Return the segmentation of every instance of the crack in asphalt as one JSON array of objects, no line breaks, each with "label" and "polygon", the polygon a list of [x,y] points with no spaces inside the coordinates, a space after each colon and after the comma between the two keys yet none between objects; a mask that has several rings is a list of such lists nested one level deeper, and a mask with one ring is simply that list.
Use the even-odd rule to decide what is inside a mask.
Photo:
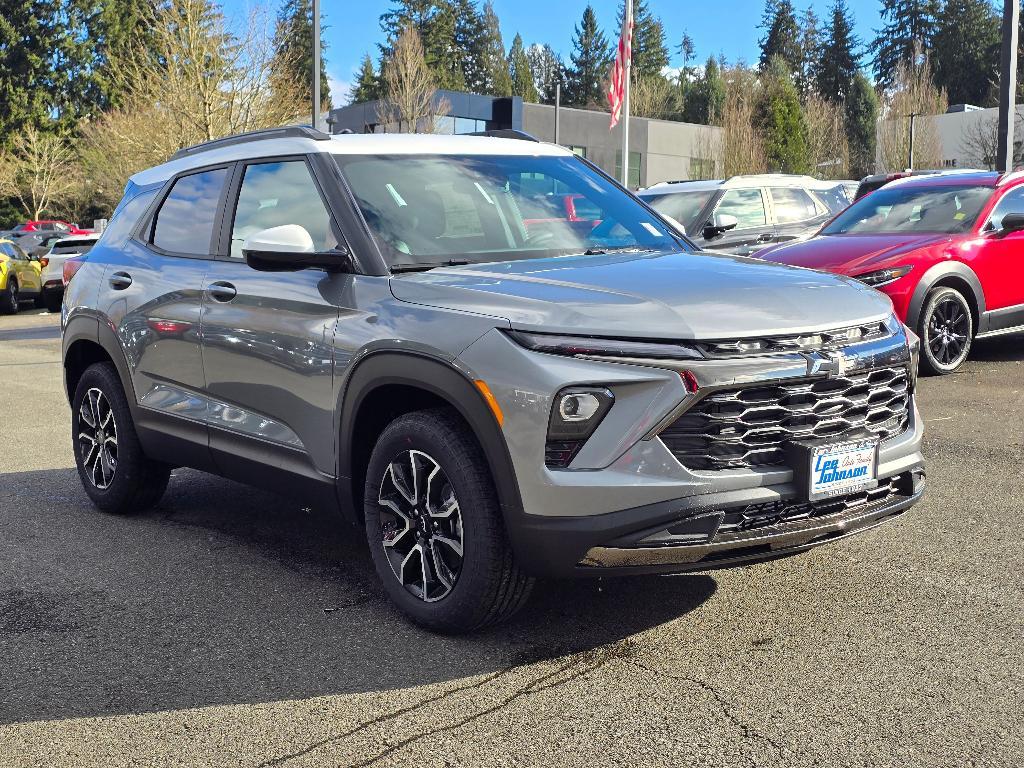
[{"label": "crack in asphalt", "polygon": [[[488,715],[503,709],[521,698],[569,683],[595,671],[617,659],[627,659],[633,642],[625,640],[608,647],[580,653],[573,656],[554,670],[539,676],[520,686],[494,704],[460,718],[453,722],[414,734],[388,747],[374,756],[350,764],[349,768],[365,768],[424,738],[460,728]],[[260,764],[257,768],[279,765],[298,757],[304,756],[324,746],[341,741],[374,725],[391,720],[431,704],[440,702],[458,693],[481,688],[517,668],[509,667],[498,671],[473,684],[454,688],[442,694],[367,721],[341,734],[318,741],[300,750]]]},{"label": "crack in asphalt", "polygon": [[[716,687],[706,681],[696,677],[682,676],[650,667],[634,658],[624,660],[631,665],[652,675],[660,677],[665,677],[680,682],[684,682],[693,684],[708,692],[721,708],[722,713],[729,722],[741,730],[745,737],[759,739],[768,744],[777,752],[780,759],[784,759],[784,747],[769,736],[757,730],[739,718],[734,712],[735,704],[718,691]],[[756,764],[752,757],[751,764]]]}]

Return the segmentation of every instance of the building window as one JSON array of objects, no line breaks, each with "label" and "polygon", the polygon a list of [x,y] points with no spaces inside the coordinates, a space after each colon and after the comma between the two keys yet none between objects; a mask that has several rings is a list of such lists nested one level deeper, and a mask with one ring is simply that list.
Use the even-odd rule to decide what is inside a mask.
[{"label": "building window", "polygon": [[587,146],[571,145],[565,145],[572,153],[581,157],[586,158],[587,156]]},{"label": "building window", "polygon": [[465,134],[481,132],[487,130],[486,121],[468,118],[456,117],[454,120],[454,134]]},{"label": "building window", "polygon": [[715,174],[715,162],[713,159],[699,158],[694,157],[690,159],[689,166],[689,178],[698,180],[713,179]]},{"label": "building window", "polygon": [[[629,162],[628,177],[626,186],[632,189],[637,189],[640,185],[641,172],[640,174],[642,156],[640,152],[629,151]],[[616,152],[615,178],[620,181],[622,177],[622,155],[621,150]]]}]

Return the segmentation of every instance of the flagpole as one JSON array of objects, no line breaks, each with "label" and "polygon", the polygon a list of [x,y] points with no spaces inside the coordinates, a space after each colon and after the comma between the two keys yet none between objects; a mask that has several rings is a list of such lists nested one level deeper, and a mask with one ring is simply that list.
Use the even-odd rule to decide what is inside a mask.
[{"label": "flagpole", "polygon": [[[630,104],[631,55],[632,41],[630,39],[630,55],[626,58],[624,70],[625,83],[622,109],[622,185],[628,188],[629,170],[629,126]],[[633,0],[625,0],[625,25],[629,30],[632,26]]]}]

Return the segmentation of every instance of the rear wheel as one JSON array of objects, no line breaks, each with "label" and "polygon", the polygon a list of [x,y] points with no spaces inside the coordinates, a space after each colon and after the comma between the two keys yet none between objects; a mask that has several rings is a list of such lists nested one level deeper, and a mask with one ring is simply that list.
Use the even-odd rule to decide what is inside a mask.
[{"label": "rear wheel", "polygon": [[0,314],[17,314],[19,307],[19,292],[17,280],[13,277],[9,277],[7,287],[0,295]]},{"label": "rear wheel", "polygon": [[936,375],[952,374],[967,360],[973,339],[973,319],[970,306],[964,296],[958,290],[948,287],[940,287],[930,293],[924,306],[919,324],[918,333],[922,340],[921,365],[926,372]]},{"label": "rear wheel", "polygon": [[442,408],[403,415],[389,425],[379,439],[370,459],[364,490],[366,532],[375,567],[391,599],[416,623],[437,632],[456,633],[471,631],[509,617],[525,603],[534,582],[517,567],[502,520],[492,478],[475,437],[454,413]]},{"label": "rear wheel", "polygon": [[144,511],[157,503],[165,491],[171,468],[146,457],[137,438],[127,400],[114,366],[110,363],[97,363],[87,368],[78,383],[72,404],[72,434],[77,468],[85,491],[98,509],[117,514],[129,514]]},{"label": "rear wheel", "polygon": [[52,291],[45,291],[43,295],[43,302],[47,310],[52,313],[61,311],[63,295],[62,291],[50,290]]}]

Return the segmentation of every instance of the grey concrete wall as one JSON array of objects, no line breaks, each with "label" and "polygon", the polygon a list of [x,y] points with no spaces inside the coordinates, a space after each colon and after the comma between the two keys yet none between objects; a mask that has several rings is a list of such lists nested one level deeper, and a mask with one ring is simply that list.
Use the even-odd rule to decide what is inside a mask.
[{"label": "grey concrete wall", "polygon": [[[630,122],[629,146],[631,152],[641,152],[640,185],[647,186],[662,181],[690,178],[690,162],[692,158],[715,158],[720,154],[721,128],[684,123],[633,117]],[[587,158],[609,173],[614,175],[616,168],[616,154],[622,147],[621,123],[609,131],[609,113],[561,107],[560,116],[559,144],[587,147]],[[545,141],[554,141],[554,107],[546,105],[524,103],[523,108],[523,130]]]}]

